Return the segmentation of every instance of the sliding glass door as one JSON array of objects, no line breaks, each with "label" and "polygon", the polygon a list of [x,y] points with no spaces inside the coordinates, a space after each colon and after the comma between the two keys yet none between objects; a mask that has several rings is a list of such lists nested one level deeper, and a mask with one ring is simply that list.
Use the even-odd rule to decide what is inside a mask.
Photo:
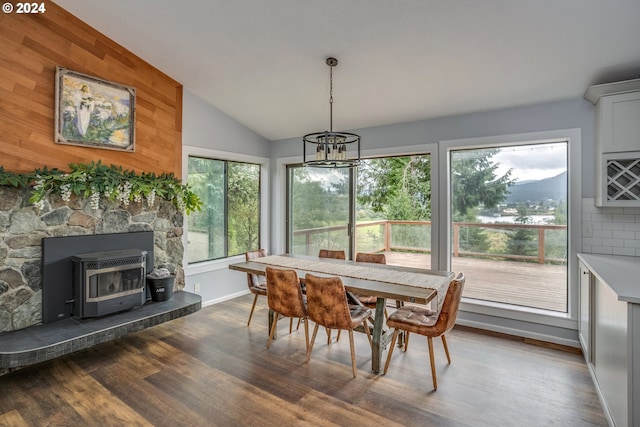
[{"label": "sliding glass door", "polygon": [[320,249],[344,250],[347,258],[351,258],[351,224],[353,224],[352,191],[353,169],[320,168],[304,167],[300,165],[287,166],[288,182],[288,197],[287,216],[288,228],[287,253],[302,255],[317,255]]}]

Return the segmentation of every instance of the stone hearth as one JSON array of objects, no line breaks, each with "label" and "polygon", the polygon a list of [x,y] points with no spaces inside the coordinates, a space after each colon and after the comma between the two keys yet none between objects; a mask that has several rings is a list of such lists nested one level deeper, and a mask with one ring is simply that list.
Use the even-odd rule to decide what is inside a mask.
[{"label": "stone hearth", "polygon": [[201,297],[191,293],[183,291],[174,294],[172,300],[160,302],[148,302],[142,306],[126,311],[101,318],[83,319],[69,318],[49,324],[35,326],[2,334],[2,345],[0,349],[0,375],[14,369],[45,361],[94,346],[159,324],[180,317],[193,313],[201,308]]}]

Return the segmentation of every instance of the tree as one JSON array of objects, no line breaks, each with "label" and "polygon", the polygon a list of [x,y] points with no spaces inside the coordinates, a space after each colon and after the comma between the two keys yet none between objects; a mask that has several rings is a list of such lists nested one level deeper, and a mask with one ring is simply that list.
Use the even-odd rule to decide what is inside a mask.
[{"label": "tree", "polygon": [[[515,231],[509,232],[507,244],[507,249],[509,254],[520,255],[535,255],[537,250],[531,243],[534,242],[536,231],[524,228],[519,228]],[[519,204],[517,207],[517,215],[514,219],[514,222],[518,224],[526,224],[531,223],[531,218],[527,214],[527,208],[525,204]]]},{"label": "tree", "polygon": [[500,177],[495,176],[499,163],[494,163],[490,160],[498,151],[498,149],[487,149],[485,150],[474,150],[470,156],[466,151],[455,153],[451,160],[452,204],[454,220],[464,217],[469,209],[482,205],[486,208],[491,208],[504,201],[508,192],[508,187],[514,184],[515,180],[510,179],[512,171],[511,169]]},{"label": "tree", "polygon": [[228,167],[228,181],[227,186],[228,202],[228,236],[229,254],[237,254],[257,249],[259,244],[259,184],[260,166],[253,164],[229,162]]},{"label": "tree", "polygon": [[430,156],[424,155],[393,157],[364,160],[359,168],[358,175],[358,204],[371,206],[372,211],[384,214],[385,219],[394,220],[430,220],[431,216],[430,205],[431,194],[430,165]]}]

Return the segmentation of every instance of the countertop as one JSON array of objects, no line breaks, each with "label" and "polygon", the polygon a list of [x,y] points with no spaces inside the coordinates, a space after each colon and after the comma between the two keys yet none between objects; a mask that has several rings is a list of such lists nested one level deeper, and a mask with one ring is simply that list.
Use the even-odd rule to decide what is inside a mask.
[{"label": "countertop", "polygon": [[640,304],[640,257],[590,254],[579,253],[578,257],[589,269],[596,277],[607,284],[618,296],[618,300],[633,303]]}]

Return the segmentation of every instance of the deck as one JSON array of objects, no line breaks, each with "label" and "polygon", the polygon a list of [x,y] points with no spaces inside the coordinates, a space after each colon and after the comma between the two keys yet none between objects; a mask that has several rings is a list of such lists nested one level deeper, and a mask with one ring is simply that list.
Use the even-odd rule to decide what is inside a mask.
[{"label": "deck", "polygon": [[[504,261],[459,257],[453,257],[452,262],[452,270],[457,273],[464,272],[466,279],[464,297],[530,307],[561,312],[566,312],[567,290],[567,267],[562,265],[555,265],[510,261]],[[421,268],[431,268],[430,255],[399,252],[385,252],[387,259],[387,264]]]}]

